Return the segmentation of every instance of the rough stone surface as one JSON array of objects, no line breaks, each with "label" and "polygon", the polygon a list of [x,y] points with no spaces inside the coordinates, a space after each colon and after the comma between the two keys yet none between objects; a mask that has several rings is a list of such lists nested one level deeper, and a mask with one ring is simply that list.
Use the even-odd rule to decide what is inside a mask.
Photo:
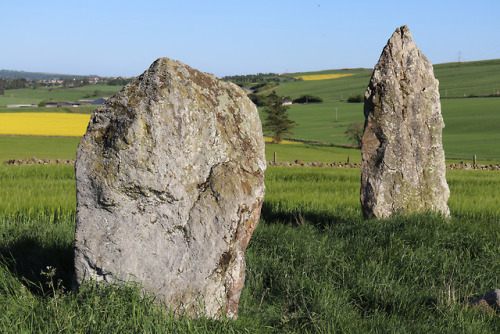
[{"label": "rough stone surface", "polygon": [[500,289],[495,289],[490,291],[479,297],[473,301],[472,301],[471,305],[479,308],[489,313],[500,312]]},{"label": "rough stone surface", "polygon": [[89,278],[107,282],[137,281],[178,314],[215,317],[225,314],[230,317],[237,316],[239,296],[244,283],[245,265],[244,251],[259,220],[264,194],[264,172],[266,168],[262,130],[256,107],[236,85],[220,81],[215,77],[195,70],[179,62],[161,57],[144,73],[94,112],[85,135],[78,146],[76,165],[77,203],[75,257],[75,285]]},{"label": "rough stone surface", "polygon": [[445,177],[445,158],[442,143],[442,129],[444,125],[441,110],[438,83],[434,76],[432,65],[417,47],[407,26],[402,26],[396,30],[385,47],[375,68],[365,95],[364,113],[366,118],[362,146],[362,172],[361,201],[365,217],[385,218],[397,214],[406,214],[417,212],[433,211],[448,216],[449,210],[446,203],[449,197],[449,190]]}]

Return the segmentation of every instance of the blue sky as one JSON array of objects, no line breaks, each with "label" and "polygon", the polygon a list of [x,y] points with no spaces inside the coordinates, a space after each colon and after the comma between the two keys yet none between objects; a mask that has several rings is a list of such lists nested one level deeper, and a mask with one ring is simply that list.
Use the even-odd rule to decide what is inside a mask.
[{"label": "blue sky", "polygon": [[274,72],[278,73],[359,67],[373,67],[388,39],[397,27],[407,24],[418,46],[432,63],[500,58],[500,0],[454,1],[428,0],[414,1],[282,0],[218,1],[168,0],[116,1],[2,0],[0,4],[0,26],[2,33],[0,52],[0,69],[106,76],[135,76],[141,74],[156,58],[167,57],[179,60],[195,68],[218,76]]}]

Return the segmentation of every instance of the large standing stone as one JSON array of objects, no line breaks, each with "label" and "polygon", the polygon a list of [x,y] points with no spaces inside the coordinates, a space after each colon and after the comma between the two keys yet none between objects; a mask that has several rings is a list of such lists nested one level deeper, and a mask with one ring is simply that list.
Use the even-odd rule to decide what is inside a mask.
[{"label": "large standing stone", "polygon": [[220,81],[215,77],[195,70],[177,61],[161,58],[154,62],[148,70],[94,112],[85,135],[79,143],[76,165],[77,202],[75,253],[76,284],[90,278],[107,282],[137,281],[178,313],[216,317],[224,313],[230,317],[237,316],[238,301],[244,281],[245,267],[244,251],[259,220],[264,194],[264,174],[265,168],[264,141],[257,109],[240,88],[233,84]]},{"label": "large standing stone", "polygon": [[438,83],[434,76],[432,65],[416,46],[407,26],[402,26],[395,31],[385,47],[375,68],[365,95],[364,113],[366,118],[362,146],[362,168],[361,202],[365,217],[385,218],[395,214],[404,214],[429,211],[440,212],[446,216],[450,214],[446,203],[449,197],[449,190],[445,177],[445,162],[442,144],[442,129],[444,125],[441,110]]}]

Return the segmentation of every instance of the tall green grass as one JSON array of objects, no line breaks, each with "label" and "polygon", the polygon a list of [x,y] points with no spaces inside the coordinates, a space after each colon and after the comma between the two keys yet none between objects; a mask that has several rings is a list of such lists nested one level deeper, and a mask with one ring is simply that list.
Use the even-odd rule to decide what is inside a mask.
[{"label": "tall green grass", "polygon": [[74,174],[74,165],[24,165],[22,166],[0,166],[0,216],[8,216],[12,214],[21,214],[30,216],[45,215],[51,215],[56,212],[74,214],[76,203],[76,194]]},{"label": "tall green grass", "polygon": [[263,332],[295,333],[366,332],[497,333],[500,329],[500,317],[470,307],[469,302],[478,295],[499,286],[500,259],[500,213],[498,209],[500,172],[451,171],[447,173],[452,195],[449,202],[453,217],[449,220],[436,215],[417,215],[384,220],[363,220],[359,204],[359,169],[269,167],[266,173],[266,194],[261,221],[248,246],[246,282],[240,301],[240,317],[236,320],[220,320],[176,318],[136,285],[99,287],[89,282],[78,291],[70,291],[73,270],[74,198],[74,176],[72,166],[0,166],[0,185],[9,189],[0,195],[0,203],[4,208],[0,216],[0,331],[8,333],[31,332],[97,332],[120,333],[155,332],[200,333]]}]

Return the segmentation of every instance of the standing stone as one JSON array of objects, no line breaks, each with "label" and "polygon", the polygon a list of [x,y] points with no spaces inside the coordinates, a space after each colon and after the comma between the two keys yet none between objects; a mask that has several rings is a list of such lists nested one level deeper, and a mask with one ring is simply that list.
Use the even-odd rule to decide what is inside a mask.
[{"label": "standing stone", "polygon": [[222,316],[236,317],[240,293],[244,283],[245,267],[244,251],[259,220],[264,194],[264,172],[266,167],[263,135],[257,109],[242,90],[234,84],[220,81],[214,76],[197,71],[179,62],[161,57],[144,73],[94,112],[86,132],[78,147],[76,166],[77,203],[75,257],[76,285],[89,278],[110,283],[132,281],[138,282],[178,314],[214,317]]},{"label": "standing stone", "polygon": [[439,212],[446,216],[450,213],[446,203],[449,197],[449,190],[445,177],[445,158],[442,143],[442,130],[444,126],[441,110],[438,83],[434,76],[432,65],[417,47],[407,26],[402,26],[395,31],[385,47],[375,68],[365,95],[364,113],[366,118],[362,146],[362,166],[361,203],[365,217],[387,218],[395,214],[405,214],[430,211]]}]

